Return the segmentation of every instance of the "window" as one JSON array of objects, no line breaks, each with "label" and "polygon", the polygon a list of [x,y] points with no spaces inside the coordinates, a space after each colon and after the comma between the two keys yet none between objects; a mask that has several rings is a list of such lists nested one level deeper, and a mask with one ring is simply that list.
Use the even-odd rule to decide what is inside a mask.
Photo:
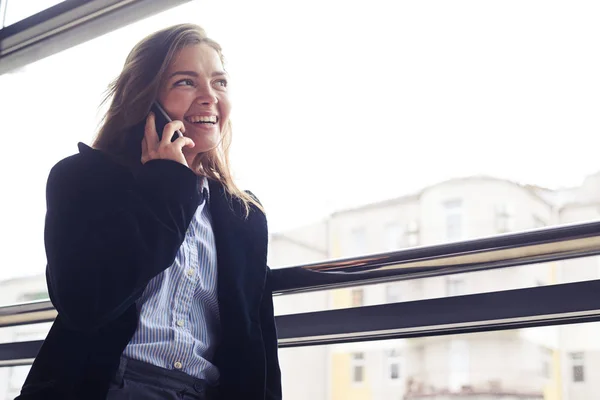
[{"label": "window", "polygon": [[418,246],[420,241],[419,234],[419,224],[415,219],[408,224],[406,231],[406,243],[408,247],[411,247]]},{"label": "window", "polygon": [[399,382],[401,379],[401,354],[398,350],[390,350],[386,352],[386,374],[389,381],[395,382]]},{"label": "window", "polygon": [[[8,390],[16,396],[20,391],[30,370],[31,365],[26,365],[22,366],[16,366],[8,369]],[[38,340],[43,339],[46,335],[47,331],[43,332],[37,329],[40,325],[27,325],[18,327],[14,335],[14,342],[20,342]]]},{"label": "window", "polygon": [[400,282],[396,282],[394,283],[388,284],[385,289],[386,303],[395,303],[400,301],[401,299],[401,284]]},{"label": "window", "polygon": [[364,353],[360,352],[361,353],[353,353],[351,357],[352,357],[352,373],[351,371],[352,377],[352,383],[360,383],[364,382],[365,378],[365,360]]},{"label": "window", "polygon": [[400,224],[394,224],[390,224],[385,227],[385,251],[392,251],[397,250],[404,247],[404,230]]},{"label": "window", "polygon": [[[12,0],[2,0],[0,3],[5,3],[5,15],[4,26],[8,26],[53,6],[64,1],[65,0],[40,0],[34,1]],[[0,19],[3,17],[0,13]]]},{"label": "window", "polygon": [[362,255],[366,254],[367,251],[366,240],[367,237],[365,228],[357,228],[352,230],[351,235],[351,246],[350,253],[355,256]]},{"label": "window", "polygon": [[352,289],[351,294],[351,306],[354,307],[359,307],[364,305],[364,290],[362,289]]},{"label": "window", "polygon": [[24,302],[28,302],[42,300],[47,300],[49,299],[49,295],[47,291],[38,291],[40,292],[36,292],[24,293],[21,297],[21,301]]},{"label": "window", "polygon": [[29,372],[31,367],[29,364],[24,366],[19,366],[13,367],[9,369],[9,390],[12,392],[18,393],[22,387]]},{"label": "window", "polygon": [[6,12],[7,0],[0,0],[0,28],[3,28],[5,25],[6,27],[5,19],[6,21]]},{"label": "window", "polygon": [[544,378],[551,379],[552,377],[552,362],[553,354],[552,350],[544,347],[542,347],[541,350],[541,357],[542,361],[541,370],[541,374]]},{"label": "window", "polygon": [[574,383],[578,383],[586,381],[585,380],[584,357],[584,352],[577,352],[575,353],[571,353],[572,373],[572,379]]},{"label": "window", "polygon": [[459,276],[451,276],[446,278],[446,296],[454,296],[461,295],[465,293],[465,282],[463,278]]},{"label": "window", "polygon": [[444,203],[444,208],[446,216],[446,239],[450,241],[454,241],[462,239],[463,235],[462,206],[462,202],[459,198],[455,200],[451,200]]},{"label": "window", "polygon": [[505,233],[510,232],[515,230],[515,216],[514,209],[512,204],[507,204],[503,203],[496,206],[495,213],[495,217],[496,229],[497,233]]}]

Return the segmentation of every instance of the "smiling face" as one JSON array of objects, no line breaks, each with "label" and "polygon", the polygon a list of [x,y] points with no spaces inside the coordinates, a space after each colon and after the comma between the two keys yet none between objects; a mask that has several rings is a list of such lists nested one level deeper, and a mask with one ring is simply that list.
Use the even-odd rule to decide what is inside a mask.
[{"label": "smiling face", "polygon": [[171,119],[183,121],[185,128],[184,136],[191,138],[195,144],[195,148],[184,148],[184,154],[188,160],[192,160],[198,154],[211,150],[218,146],[224,130],[228,122],[231,108],[227,88],[227,77],[218,52],[208,44],[198,44],[185,47],[178,51],[169,66],[159,90],[158,99]]}]

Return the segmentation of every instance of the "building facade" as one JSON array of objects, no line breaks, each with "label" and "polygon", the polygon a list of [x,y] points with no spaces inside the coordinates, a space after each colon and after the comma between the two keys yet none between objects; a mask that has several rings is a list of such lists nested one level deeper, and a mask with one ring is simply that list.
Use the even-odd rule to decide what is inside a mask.
[{"label": "building facade", "polygon": [[[599,390],[596,364],[600,364],[600,324],[579,325],[333,345],[280,350],[285,400],[463,400],[574,400],[595,398]],[[558,224],[584,222],[600,217],[600,173],[586,179],[580,187],[554,191],[487,177],[474,177],[447,181],[426,188],[415,194],[334,213],[324,220],[293,230],[273,234],[270,241],[269,264],[272,269],[333,259],[482,237]],[[286,314],[454,296],[600,278],[600,263],[596,257],[382,284],[323,292],[278,296],[275,300],[276,314]],[[41,275],[0,282],[0,305],[47,298],[45,278]],[[49,328],[49,323],[0,329],[0,341],[5,342],[43,339]],[[0,368],[0,398],[12,399],[17,394],[29,367]]]},{"label": "building facade", "polygon": [[[572,400],[594,398],[593,392],[600,389],[595,383],[593,365],[599,361],[600,347],[594,340],[600,333],[600,324],[579,325],[400,340],[316,347],[301,366],[294,363],[296,350],[282,350],[282,356],[287,362],[286,399],[376,400],[517,399]],[[555,191],[488,177],[455,179],[425,188],[416,194],[334,213],[324,222],[274,236],[271,241],[270,266],[283,266],[330,258],[343,258],[372,253],[387,252],[420,245],[430,245],[597,219],[600,213],[600,174],[587,178],[580,187]],[[600,278],[600,265],[596,257],[407,281],[330,291],[327,296],[311,294],[278,297],[276,307],[279,313],[301,312],[454,296]],[[306,234],[312,229],[327,232],[326,236]],[[316,363],[324,358],[328,367],[325,371]],[[324,382],[319,390],[305,382]],[[310,385],[310,394],[302,390]]]}]

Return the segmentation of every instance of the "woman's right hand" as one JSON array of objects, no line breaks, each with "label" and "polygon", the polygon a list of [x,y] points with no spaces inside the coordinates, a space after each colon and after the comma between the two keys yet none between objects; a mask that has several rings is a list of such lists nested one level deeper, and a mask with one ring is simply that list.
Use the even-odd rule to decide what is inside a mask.
[{"label": "woman's right hand", "polygon": [[178,128],[181,132],[185,132],[185,128],[183,122],[179,121],[173,121],[166,124],[162,134],[162,140],[159,139],[156,129],[155,118],[154,114],[150,112],[146,121],[144,137],[142,141],[142,153],[141,162],[144,164],[150,160],[159,159],[166,159],[175,161],[189,167],[187,162],[183,153],[183,147],[193,148],[195,144],[191,139],[183,136],[172,142],[170,141]]}]

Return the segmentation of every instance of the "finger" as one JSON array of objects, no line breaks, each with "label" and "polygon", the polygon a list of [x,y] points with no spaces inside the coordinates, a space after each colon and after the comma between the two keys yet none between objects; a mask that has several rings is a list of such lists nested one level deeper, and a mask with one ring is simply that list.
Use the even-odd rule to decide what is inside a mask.
[{"label": "finger", "polygon": [[142,147],[141,155],[141,159],[142,163],[146,163],[145,162],[148,158],[149,153],[147,143],[146,138],[144,137],[141,142],[141,149]]},{"label": "finger", "polygon": [[159,140],[158,138],[158,134],[156,130],[155,119],[155,115],[151,112],[147,117],[145,126],[144,135],[146,142],[147,149],[155,149],[158,145]]},{"label": "finger", "polygon": [[175,133],[175,131],[180,130],[181,132],[185,132],[185,128],[183,122],[178,120],[174,120],[166,124],[163,133],[161,143],[162,145],[170,144],[173,137]]},{"label": "finger", "polygon": [[191,139],[187,137],[180,137],[180,138],[173,142],[173,143],[181,149],[185,148],[183,147],[193,148],[195,145],[194,141]]}]

